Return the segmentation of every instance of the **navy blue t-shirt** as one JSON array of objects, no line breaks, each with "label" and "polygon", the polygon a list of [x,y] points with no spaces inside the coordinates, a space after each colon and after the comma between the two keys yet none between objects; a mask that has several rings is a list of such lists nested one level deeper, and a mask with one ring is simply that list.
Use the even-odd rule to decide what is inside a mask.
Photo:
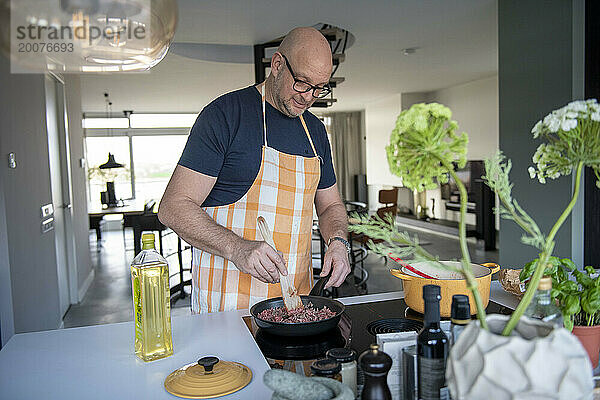
[{"label": "navy blue t-shirt", "polygon": [[[263,139],[262,110],[261,95],[253,85],[221,96],[206,106],[199,115],[191,131],[186,145],[178,164],[209,176],[217,177],[215,184],[202,206],[219,206],[236,202],[248,191],[259,172]],[[313,158],[314,154],[299,118],[287,117],[267,102],[266,109],[267,140],[269,146],[281,152]],[[303,116],[318,155],[322,158],[319,189],[327,188],[333,185],[336,181],[331,159],[330,146],[324,125],[317,117],[309,112],[304,112]]]}]

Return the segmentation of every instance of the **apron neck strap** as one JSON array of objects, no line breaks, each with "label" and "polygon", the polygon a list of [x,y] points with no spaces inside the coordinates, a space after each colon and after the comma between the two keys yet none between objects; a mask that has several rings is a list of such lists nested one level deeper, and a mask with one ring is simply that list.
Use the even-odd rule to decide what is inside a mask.
[{"label": "apron neck strap", "polygon": [[261,85],[261,89],[262,107],[263,127],[264,143],[265,147],[268,147],[267,143],[266,124],[266,108],[265,93],[265,89],[266,83],[263,82]]},{"label": "apron neck strap", "polygon": [[[263,119],[263,129],[264,141],[265,147],[268,147],[267,141],[266,112],[266,101],[265,88],[266,84],[261,82],[262,113]],[[323,162],[321,158],[317,153],[316,149],[313,142],[308,130],[307,126],[302,115],[300,115],[299,118],[315,156],[319,158]]]}]

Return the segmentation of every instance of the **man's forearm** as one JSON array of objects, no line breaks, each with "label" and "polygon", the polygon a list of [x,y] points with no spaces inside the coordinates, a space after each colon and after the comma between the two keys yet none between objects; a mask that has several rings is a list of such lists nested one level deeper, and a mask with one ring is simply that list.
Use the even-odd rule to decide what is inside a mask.
[{"label": "man's forearm", "polygon": [[348,234],[347,229],[348,223],[346,210],[344,205],[340,203],[335,203],[327,207],[319,216],[319,225],[322,237],[326,241],[332,237],[338,236],[347,239]]},{"label": "man's forearm", "polygon": [[191,200],[180,200],[176,202],[170,202],[161,206],[159,210],[159,218],[161,222],[170,228],[180,237],[185,241],[194,247],[231,260],[234,254],[235,249],[239,248],[239,243],[244,240],[233,232],[215,222],[204,210]]}]

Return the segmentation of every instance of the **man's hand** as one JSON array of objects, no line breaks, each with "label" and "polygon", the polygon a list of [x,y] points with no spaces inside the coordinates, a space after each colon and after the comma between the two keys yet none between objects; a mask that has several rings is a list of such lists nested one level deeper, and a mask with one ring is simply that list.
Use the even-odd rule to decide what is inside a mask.
[{"label": "man's hand", "polygon": [[332,274],[325,286],[325,288],[332,287],[330,286],[338,287],[342,284],[347,276],[350,272],[350,268],[347,250],[343,243],[334,239],[330,244],[325,254],[323,268],[320,277],[327,276],[332,268],[334,268]]},{"label": "man's hand", "polygon": [[279,282],[280,275],[287,275],[287,270],[284,258],[282,253],[275,250],[264,241],[241,240],[241,243],[234,252],[233,257],[230,259],[241,272],[249,274],[254,277],[265,283],[275,283]]}]

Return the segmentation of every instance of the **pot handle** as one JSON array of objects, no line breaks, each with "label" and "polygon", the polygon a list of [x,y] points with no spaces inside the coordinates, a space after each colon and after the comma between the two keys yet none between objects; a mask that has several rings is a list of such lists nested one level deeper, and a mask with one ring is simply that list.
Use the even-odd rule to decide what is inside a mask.
[{"label": "pot handle", "polygon": [[491,262],[492,263],[484,263],[480,264],[490,269],[491,274],[493,274],[499,271],[501,268],[499,264]]},{"label": "pot handle", "polygon": [[406,274],[399,269],[390,269],[390,273],[399,279],[408,281],[413,279],[414,277],[411,276]]}]

